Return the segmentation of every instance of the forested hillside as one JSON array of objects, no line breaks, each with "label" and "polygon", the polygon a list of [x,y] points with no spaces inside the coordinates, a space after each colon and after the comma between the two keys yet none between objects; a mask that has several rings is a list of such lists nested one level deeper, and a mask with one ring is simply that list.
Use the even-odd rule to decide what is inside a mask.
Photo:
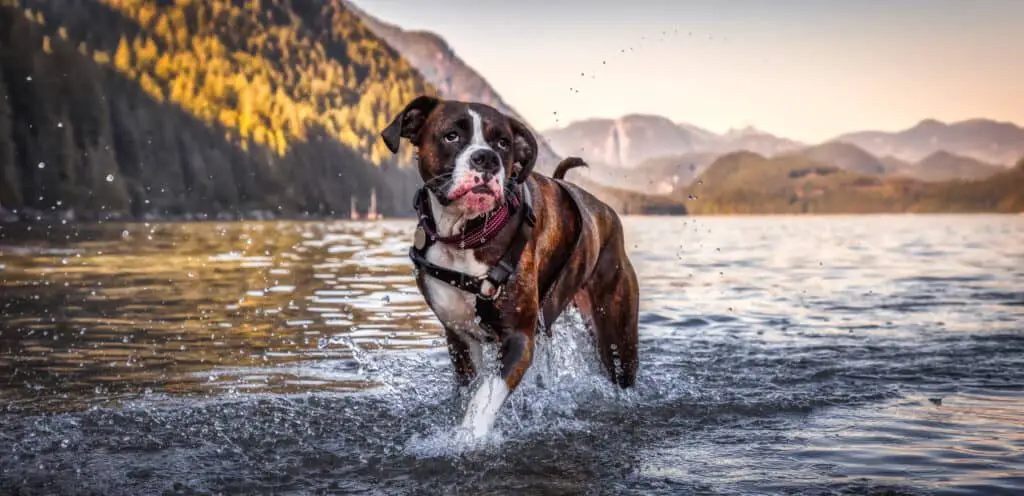
[{"label": "forested hillside", "polygon": [[1014,167],[984,179],[929,182],[903,177],[870,175],[847,170],[800,155],[780,156],[769,158],[750,152],[738,152],[719,157],[696,181],[681,191],[680,196],[688,199],[687,208],[691,214],[746,214],[857,213],[943,213],[994,212],[1011,213],[1024,211],[1024,158]]},{"label": "forested hillside", "polygon": [[401,56],[374,36],[340,0],[0,0],[0,206],[9,211],[72,214],[80,218],[204,214],[347,215],[353,194],[364,211],[371,191],[376,189],[379,210],[391,215],[407,213],[417,177],[407,165],[411,150],[406,149],[401,160],[392,159],[376,135],[415,94],[436,93]]}]

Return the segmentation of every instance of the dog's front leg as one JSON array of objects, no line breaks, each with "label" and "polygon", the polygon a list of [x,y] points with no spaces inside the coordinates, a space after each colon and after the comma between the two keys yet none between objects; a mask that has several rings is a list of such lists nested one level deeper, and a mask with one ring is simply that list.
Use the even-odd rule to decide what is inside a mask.
[{"label": "dog's front leg", "polygon": [[532,361],[534,346],[534,328],[510,332],[502,339],[499,350],[499,360],[501,365],[500,374],[489,373],[483,376],[473,393],[463,420],[462,427],[478,438],[487,434],[493,426],[498,412],[509,396],[521,382]]},{"label": "dog's front leg", "polygon": [[520,384],[533,359],[536,328],[539,309],[534,272],[528,269],[533,265],[525,265],[526,269],[522,271],[515,287],[514,296],[503,298],[500,303],[502,318],[502,328],[498,353],[500,367],[498,371],[480,371],[479,382],[472,395],[462,426],[470,431],[475,438],[486,435],[493,426],[498,412],[509,396]]}]

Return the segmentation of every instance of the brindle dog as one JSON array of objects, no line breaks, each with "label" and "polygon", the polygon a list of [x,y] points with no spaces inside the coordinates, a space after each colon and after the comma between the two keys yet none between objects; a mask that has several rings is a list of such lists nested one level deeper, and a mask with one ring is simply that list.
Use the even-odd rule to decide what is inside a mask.
[{"label": "brindle dog", "polygon": [[[490,429],[502,404],[520,383],[533,358],[538,329],[550,333],[550,325],[571,304],[577,306],[593,332],[601,360],[612,382],[625,389],[634,384],[638,366],[638,279],[626,252],[622,224],[613,209],[586,191],[561,179],[569,169],[587,164],[575,157],[560,162],[552,178],[532,172],[537,159],[537,140],[525,125],[487,105],[420,96],[409,103],[380,134],[390,150],[397,154],[402,137],[410,141],[418,150],[418,167],[424,186],[417,198],[420,222],[411,256],[418,267],[415,281],[444,328],[457,380],[467,386],[479,376],[463,425],[479,437]],[[500,369],[495,373],[485,371],[480,347],[487,342],[497,342]],[[512,265],[508,274],[495,269]]]}]

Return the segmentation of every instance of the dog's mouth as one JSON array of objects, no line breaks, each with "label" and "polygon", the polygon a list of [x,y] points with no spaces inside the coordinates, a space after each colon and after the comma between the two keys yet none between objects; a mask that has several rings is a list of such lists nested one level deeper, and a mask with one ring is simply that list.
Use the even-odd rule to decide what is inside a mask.
[{"label": "dog's mouth", "polygon": [[490,196],[496,196],[496,194],[491,187],[485,184],[481,184],[474,187],[469,191],[472,193],[492,195]]},{"label": "dog's mouth", "polygon": [[495,187],[489,183],[481,183],[471,186],[462,186],[452,189],[446,196],[449,201],[456,201],[471,194],[488,196],[497,199],[499,194]]}]

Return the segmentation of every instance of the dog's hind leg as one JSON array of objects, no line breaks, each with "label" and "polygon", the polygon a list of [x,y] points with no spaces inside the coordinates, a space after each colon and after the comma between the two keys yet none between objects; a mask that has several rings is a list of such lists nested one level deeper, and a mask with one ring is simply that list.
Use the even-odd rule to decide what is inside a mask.
[{"label": "dog's hind leg", "polygon": [[[625,389],[634,385],[639,363],[638,350],[638,281],[634,270],[626,256],[616,256],[613,252],[605,251],[600,257],[599,268],[576,296],[575,302],[589,322],[595,336],[599,356],[613,383]],[[588,308],[589,312],[583,312],[584,308]]]}]

